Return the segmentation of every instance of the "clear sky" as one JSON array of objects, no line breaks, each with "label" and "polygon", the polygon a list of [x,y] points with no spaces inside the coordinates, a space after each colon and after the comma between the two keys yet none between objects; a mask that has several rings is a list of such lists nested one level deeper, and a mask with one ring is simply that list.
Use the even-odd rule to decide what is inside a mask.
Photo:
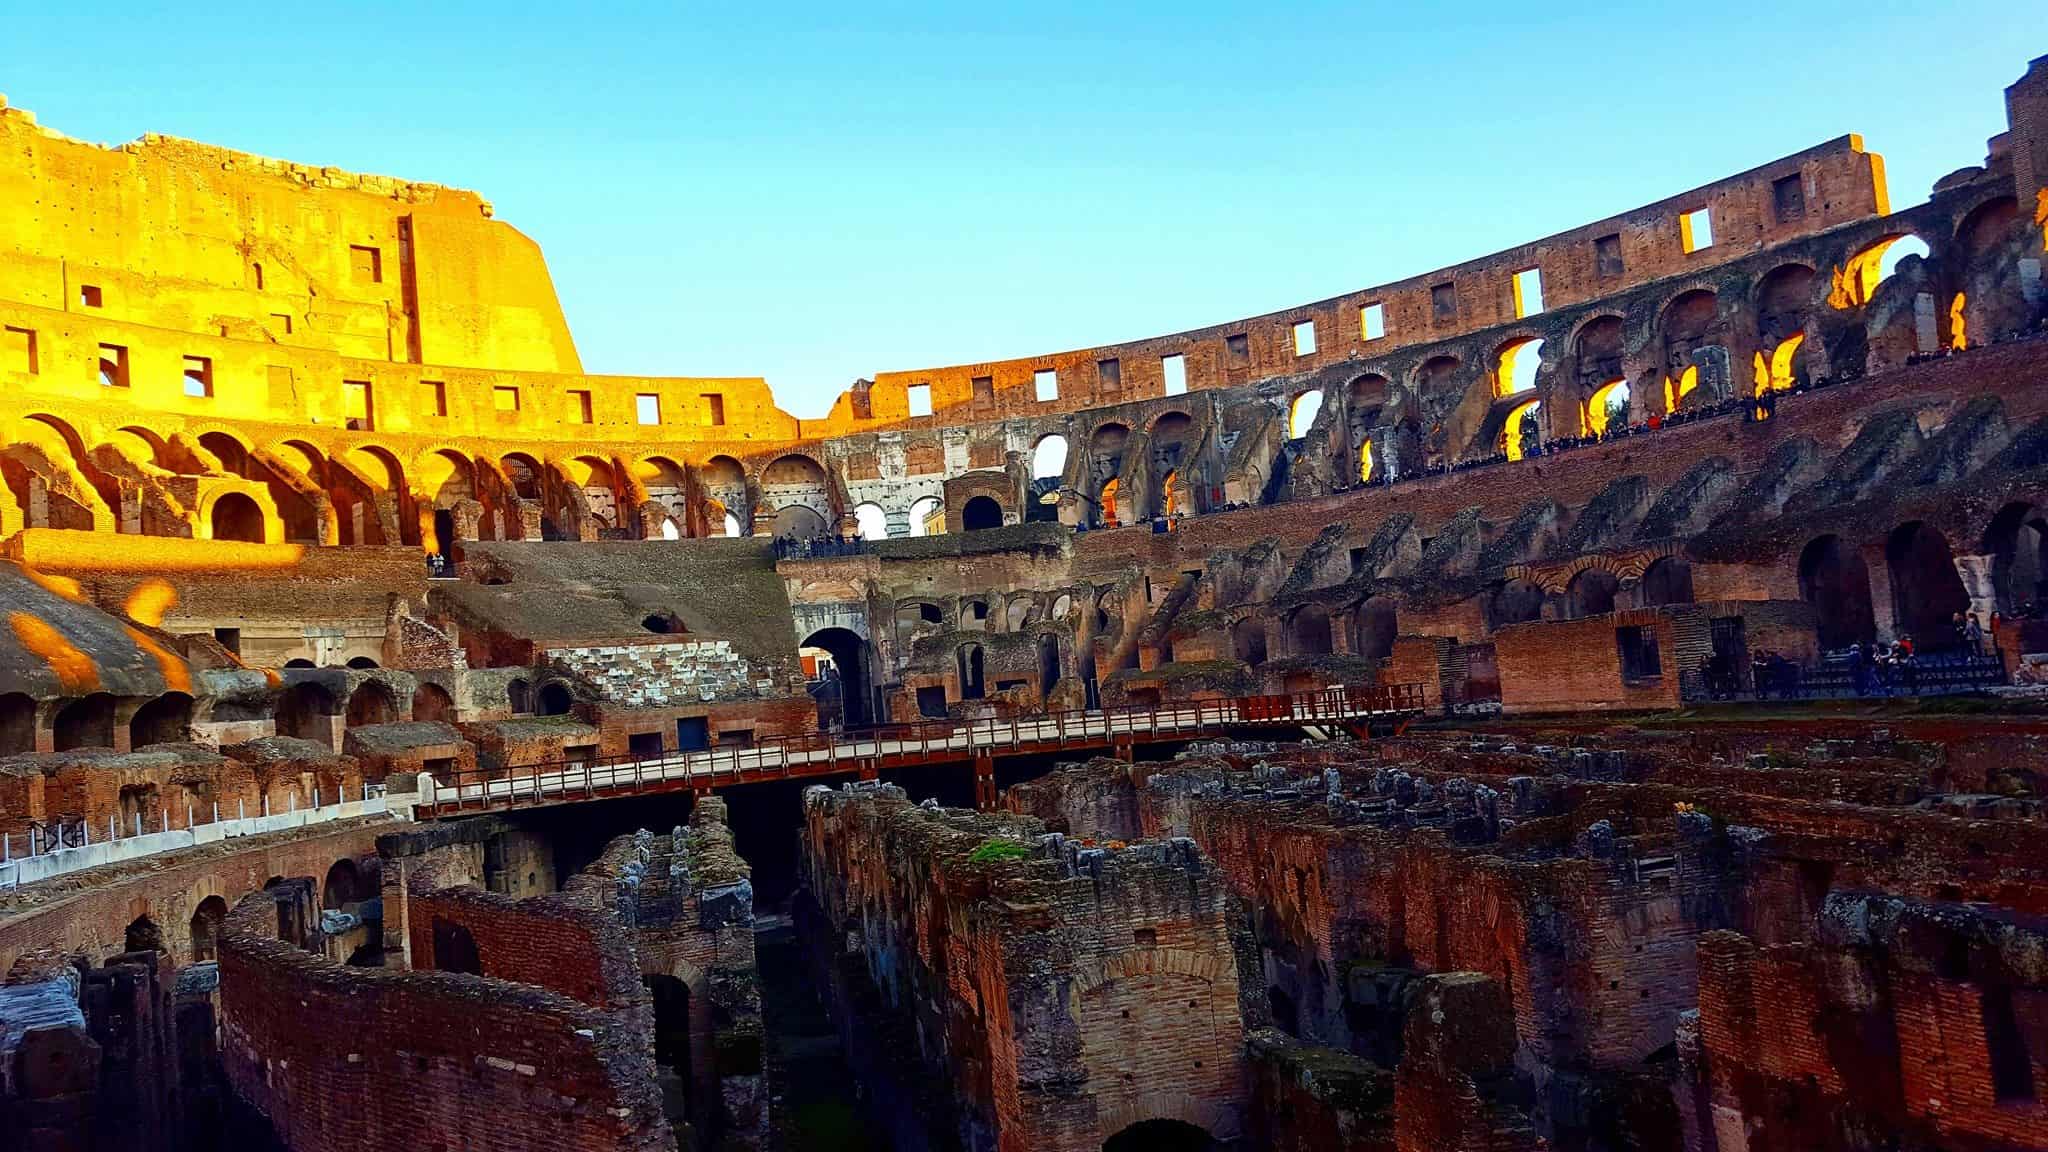
[{"label": "clear sky", "polygon": [[60,132],[113,144],[153,130],[298,161],[474,188],[543,246],[588,371],[767,376],[785,409],[816,416],[857,376],[1137,339],[1290,306],[1444,266],[1634,207],[1853,130],[1886,157],[1894,206],[1919,202],[1939,175],[1982,160],[1984,139],[2004,127],[2002,92],[2048,44],[2040,7],[2017,0],[1506,4],[1260,5],[1041,2],[1004,10],[954,4],[648,6],[490,3],[402,4],[16,5],[0,41],[0,91]]}]

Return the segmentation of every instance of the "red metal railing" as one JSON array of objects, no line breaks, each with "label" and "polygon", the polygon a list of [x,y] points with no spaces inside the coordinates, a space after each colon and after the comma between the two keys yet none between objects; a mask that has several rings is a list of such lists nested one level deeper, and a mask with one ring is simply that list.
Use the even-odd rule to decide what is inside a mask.
[{"label": "red metal railing", "polygon": [[1420,683],[1366,687],[1339,686],[1315,692],[1096,710],[1077,710],[967,721],[929,720],[838,734],[815,732],[772,738],[754,744],[640,756],[631,755],[548,760],[496,769],[462,770],[448,780],[434,780],[430,795],[421,797],[420,814],[428,816],[785,778],[842,774],[903,765],[969,761],[978,758],[1186,738],[1246,725],[1338,723],[1413,715],[1424,708]]}]

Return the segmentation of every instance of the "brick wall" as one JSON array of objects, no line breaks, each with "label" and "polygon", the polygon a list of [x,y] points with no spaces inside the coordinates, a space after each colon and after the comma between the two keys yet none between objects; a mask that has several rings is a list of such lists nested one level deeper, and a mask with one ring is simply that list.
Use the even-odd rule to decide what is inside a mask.
[{"label": "brick wall", "polygon": [[749,665],[726,639],[546,648],[545,658],[588,685],[601,700],[632,706],[659,706],[754,697],[774,690],[774,683],[763,689]]}]

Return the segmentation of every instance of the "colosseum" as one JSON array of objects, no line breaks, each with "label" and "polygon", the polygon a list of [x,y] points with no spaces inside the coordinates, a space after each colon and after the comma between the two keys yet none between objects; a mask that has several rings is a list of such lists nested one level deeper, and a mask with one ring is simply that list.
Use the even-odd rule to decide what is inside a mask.
[{"label": "colosseum", "polygon": [[1328,300],[1130,343],[858,378],[819,420],[786,414],[762,379],[586,375],[539,247],[470,191],[277,160],[155,134],[114,148],[77,141],[0,102],[0,1146],[30,1152],[449,1149],[1487,1152],[2048,1150],[2048,56],[2005,90],[2006,126],[1912,208],[1892,210],[1880,156],[1851,134],[1562,234]]}]

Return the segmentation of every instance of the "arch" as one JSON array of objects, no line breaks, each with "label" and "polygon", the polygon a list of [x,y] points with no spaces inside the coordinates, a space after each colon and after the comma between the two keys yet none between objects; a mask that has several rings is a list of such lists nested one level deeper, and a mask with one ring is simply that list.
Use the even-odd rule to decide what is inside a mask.
[{"label": "arch", "polygon": [[454,703],[449,692],[437,684],[422,682],[416,687],[413,695],[411,711],[413,720],[425,722],[452,722],[455,717]]},{"label": "arch", "polygon": [[1067,437],[1057,433],[1050,433],[1040,438],[1033,448],[1032,479],[1058,478],[1063,475],[1068,451]]},{"label": "arch", "polygon": [[574,703],[574,695],[568,686],[560,681],[552,681],[543,685],[538,692],[535,704],[535,713],[540,716],[562,716],[570,714]]},{"label": "arch", "polygon": [[1038,642],[1038,661],[1042,695],[1049,698],[1061,677],[1060,644],[1056,634],[1048,632],[1041,635]]},{"label": "arch", "polygon": [[54,747],[57,752],[85,748],[110,748],[114,747],[115,699],[108,693],[94,693],[68,704],[56,714],[54,721]]},{"label": "arch", "polygon": [[86,450],[83,438],[70,423],[49,414],[37,413],[26,416],[15,431],[16,438],[46,441],[47,436],[38,429],[46,429],[55,434],[56,444],[43,443],[46,450],[51,447],[60,447],[70,463],[79,464],[86,460]]},{"label": "arch", "polygon": [[1614,610],[1619,581],[1615,574],[1602,567],[1587,567],[1572,578],[1565,588],[1565,619],[1578,619],[1610,613]]},{"label": "arch", "polygon": [[543,470],[538,460],[531,455],[515,452],[501,456],[499,463],[515,496],[521,500],[538,501],[541,497],[541,478]]},{"label": "arch", "polygon": [[1415,393],[1420,396],[1429,396],[1453,389],[1455,374],[1461,366],[1461,361],[1455,356],[1445,354],[1432,357],[1417,367],[1412,378]]},{"label": "arch", "polygon": [[1108,422],[1096,427],[1089,439],[1088,471],[1084,481],[1084,493],[1096,502],[1090,509],[1094,524],[1098,526],[1114,526],[1118,521],[1116,498],[1125,448],[1128,442],[1129,428],[1118,422]]},{"label": "arch", "polygon": [[1867,566],[1859,552],[1845,545],[1838,536],[1829,533],[1811,540],[1802,551],[1799,563],[1800,597],[1815,608],[1819,641],[1824,650],[1842,649],[1853,643],[1871,644],[1877,635]]},{"label": "arch", "polygon": [[1361,603],[1353,613],[1352,624],[1352,649],[1354,654],[1369,659],[1380,660],[1390,656],[1398,634],[1398,611],[1396,599],[1386,596],[1374,596]]},{"label": "arch", "polygon": [[37,709],[35,700],[25,693],[13,692],[0,695],[0,757],[36,751],[35,726]]},{"label": "arch", "polygon": [[[816,630],[805,637],[799,646],[822,649],[830,655],[837,674],[837,708],[846,729],[863,728],[874,721],[875,716],[872,686],[870,647],[868,639],[852,629],[835,626]],[[824,721],[833,704],[821,696],[819,700],[820,720]]]},{"label": "arch", "polygon": [[1073,600],[1069,594],[1062,593],[1054,600],[1051,610],[1051,619],[1055,621],[1064,621],[1072,610]]},{"label": "arch", "polygon": [[1529,580],[1517,578],[1508,580],[1491,597],[1488,604],[1489,627],[1494,629],[1541,619],[1546,596],[1542,587]]},{"label": "arch", "polygon": [[433,918],[431,928],[434,968],[439,971],[480,976],[484,974],[479,950],[473,935],[467,927],[439,916]]},{"label": "arch", "polygon": [[[199,434],[198,444],[215,458],[224,472],[246,479],[253,479],[249,449],[240,439],[225,431],[215,430]],[[140,436],[141,430],[123,430],[134,431]]]},{"label": "arch", "polygon": [[674,541],[682,538],[682,531],[678,528],[676,520],[672,517],[664,517],[660,525],[660,539]]},{"label": "arch", "polygon": [[420,495],[436,508],[451,508],[462,500],[477,498],[474,462],[462,453],[446,447],[422,452],[415,460],[414,471]]},{"label": "arch", "polygon": [[533,705],[531,686],[525,678],[514,678],[507,683],[508,706],[514,715],[531,714]]},{"label": "arch", "polygon": [[962,529],[966,531],[975,531],[1001,527],[1003,523],[1003,512],[1000,504],[993,498],[985,494],[971,497],[961,508]]},{"label": "arch", "polygon": [[373,485],[383,491],[404,492],[406,484],[404,467],[394,453],[380,445],[366,444],[350,448],[344,456],[345,461]]},{"label": "arch", "polygon": [[1536,386],[1536,375],[1541,362],[1541,353],[1544,342],[1540,337],[1523,337],[1508,341],[1495,352],[1495,397],[1502,397],[1533,391]]},{"label": "arch", "polygon": [[974,643],[962,644],[956,651],[956,663],[961,699],[981,699],[985,694],[985,658],[982,646]]},{"label": "arch", "polygon": [[1289,618],[1288,630],[1291,643],[1290,655],[1298,657],[1332,654],[1333,648],[1332,636],[1328,611],[1320,605],[1310,604],[1297,609]]},{"label": "arch", "polygon": [[288,440],[277,443],[273,454],[280,462],[300,473],[302,477],[318,485],[326,486],[326,458],[319,448],[304,440]]},{"label": "arch", "polygon": [[1954,615],[1971,611],[1971,599],[1957,571],[1951,549],[1943,534],[1923,521],[1911,521],[1896,527],[1886,540],[1886,560],[1893,598],[1893,620],[1899,634],[1912,637],[1917,651],[1940,650],[1955,647],[1960,642],[1952,625]]},{"label": "arch", "polygon": [[1592,318],[1580,326],[1572,339],[1573,358],[1577,380],[1583,386],[1619,377],[1624,373],[1625,324],[1621,316],[1606,314]]},{"label": "arch", "polygon": [[236,491],[221,494],[213,503],[210,514],[210,538],[217,540],[263,543],[266,539],[265,518],[262,509],[250,496]]},{"label": "arch", "polygon": [[1626,379],[1615,378],[1597,387],[1587,398],[1583,422],[1586,432],[1595,436],[1605,435],[1611,428],[1619,430],[1628,424],[1631,400],[1631,392]]},{"label": "arch", "polygon": [[790,453],[778,457],[769,463],[762,473],[761,482],[764,486],[824,485],[825,473],[821,465],[810,456],[798,453]]},{"label": "arch", "polygon": [[919,537],[944,533],[943,519],[932,515],[943,507],[943,502],[934,496],[924,496],[913,502],[909,510],[909,532],[912,537]]},{"label": "arch", "polygon": [[687,983],[676,976],[662,973],[642,973],[642,981],[649,993],[652,1006],[655,1062],[675,1076],[685,1097],[683,1109],[686,1115],[691,1111],[690,1090],[694,1087],[692,1072],[692,993]]},{"label": "arch", "polygon": [[356,670],[366,671],[378,668],[378,662],[373,658],[366,656],[357,656],[349,659],[345,662],[345,667]]},{"label": "arch", "polygon": [[1900,263],[1910,255],[1926,260],[1931,255],[1927,243],[1916,234],[1905,232],[1882,237],[1855,254],[1833,275],[1829,303],[1837,309],[1860,307],[1868,303],[1882,284],[1894,275]]},{"label": "arch", "polygon": [[333,696],[325,686],[313,681],[303,681],[287,687],[278,697],[275,727],[278,734],[329,744],[333,741],[331,718],[336,710]]},{"label": "arch", "polygon": [[224,898],[215,893],[200,901],[190,919],[188,928],[190,943],[189,962],[211,961],[218,959],[218,944],[221,928],[228,911]]},{"label": "arch", "polygon": [[190,742],[194,700],[184,692],[168,692],[143,705],[130,719],[130,748],[140,748],[153,744]]},{"label": "arch", "polygon": [[1322,388],[1307,389],[1296,395],[1291,402],[1288,411],[1288,427],[1289,439],[1300,439],[1307,436],[1314,424],[1321,410],[1324,398]]},{"label": "arch", "polygon": [[1113,1134],[1102,1145],[1103,1152],[1209,1152],[1219,1146],[1207,1130],[1188,1121],[1174,1118],[1154,1118],[1135,1122]]},{"label": "arch", "polygon": [[2007,616],[2018,614],[2025,608],[2042,603],[2048,592],[2048,520],[2037,506],[2026,502],[2013,502],[2006,505],[1994,516],[1983,537],[1981,550],[1993,557],[1992,577],[1995,610]]},{"label": "arch", "polygon": [[1027,593],[1019,593],[1011,596],[1006,602],[1004,608],[1004,630],[1013,633],[1022,631],[1031,619],[1035,604],[1033,598]]},{"label": "arch", "polygon": [[1686,396],[1698,385],[1698,370],[1695,353],[1712,342],[1719,315],[1719,301],[1712,289],[1696,288],[1681,293],[1666,304],[1660,316],[1659,328],[1662,340],[1668,411],[1676,411]]},{"label": "arch", "polygon": [[777,510],[772,529],[774,535],[779,538],[816,538],[826,534],[825,518],[806,504],[789,504]]},{"label": "arch", "polygon": [[1672,555],[1657,559],[1644,570],[1639,586],[1641,602],[1645,607],[1678,604],[1690,604],[1695,602],[1692,571],[1689,561],[1682,556]]},{"label": "arch", "polygon": [[368,898],[370,894],[355,861],[344,857],[335,860],[326,873],[321,888],[321,907],[326,910],[339,910]]},{"label": "arch", "polygon": [[1112,478],[1103,485],[1098,498],[1098,505],[1095,511],[1098,518],[1098,526],[1111,528],[1118,527],[1117,501],[1120,489],[1120,478]]},{"label": "arch", "polygon": [[1962,250],[1965,264],[1969,263],[1998,244],[2019,216],[2018,203],[2015,197],[2001,196],[1986,201],[1969,212],[1958,224],[1956,237]]},{"label": "arch", "polygon": [[1541,425],[1541,400],[1532,399],[1512,406],[1504,416],[1498,449],[1510,462],[1523,459],[1539,446],[1542,438]]},{"label": "arch", "polygon": [[1809,265],[1794,262],[1776,267],[1759,280],[1755,295],[1758,335],[1765,347],[1772,348],[1805,330],[1807,316],[1812,300],[1815,271]]},{"label": "arch", "polygon": [[672,611],[659,611],[643,616],[642,627],[650,633],[661,634],[687,634],[690,630],[680,616]]},{"label": "arch", "polygon": [[127,925],[124,931],[123,951],[131,953],[140,952],[167,952],[160,926],[146,912],[138,916]]},{"label": "arch", "polygon": [[390,688],[380,681],[367,679],[351,693],[346,708],[345,727],[393,723],[399,719],[399,710]]},{"label": "arch", "polygon": [[1254,616],[1245,616],[1231,624],[1229,631],[1233,655],[1249,667],[1257,667],[1264,664],[1268,657],[1264,621]]},{"label": "arch", "polygon": [[857,505],[854,510],[860,536],[867,540],[877,540],[886,539],[888,535],[886,514],[879,504],[871,502],[864,502]]}]

